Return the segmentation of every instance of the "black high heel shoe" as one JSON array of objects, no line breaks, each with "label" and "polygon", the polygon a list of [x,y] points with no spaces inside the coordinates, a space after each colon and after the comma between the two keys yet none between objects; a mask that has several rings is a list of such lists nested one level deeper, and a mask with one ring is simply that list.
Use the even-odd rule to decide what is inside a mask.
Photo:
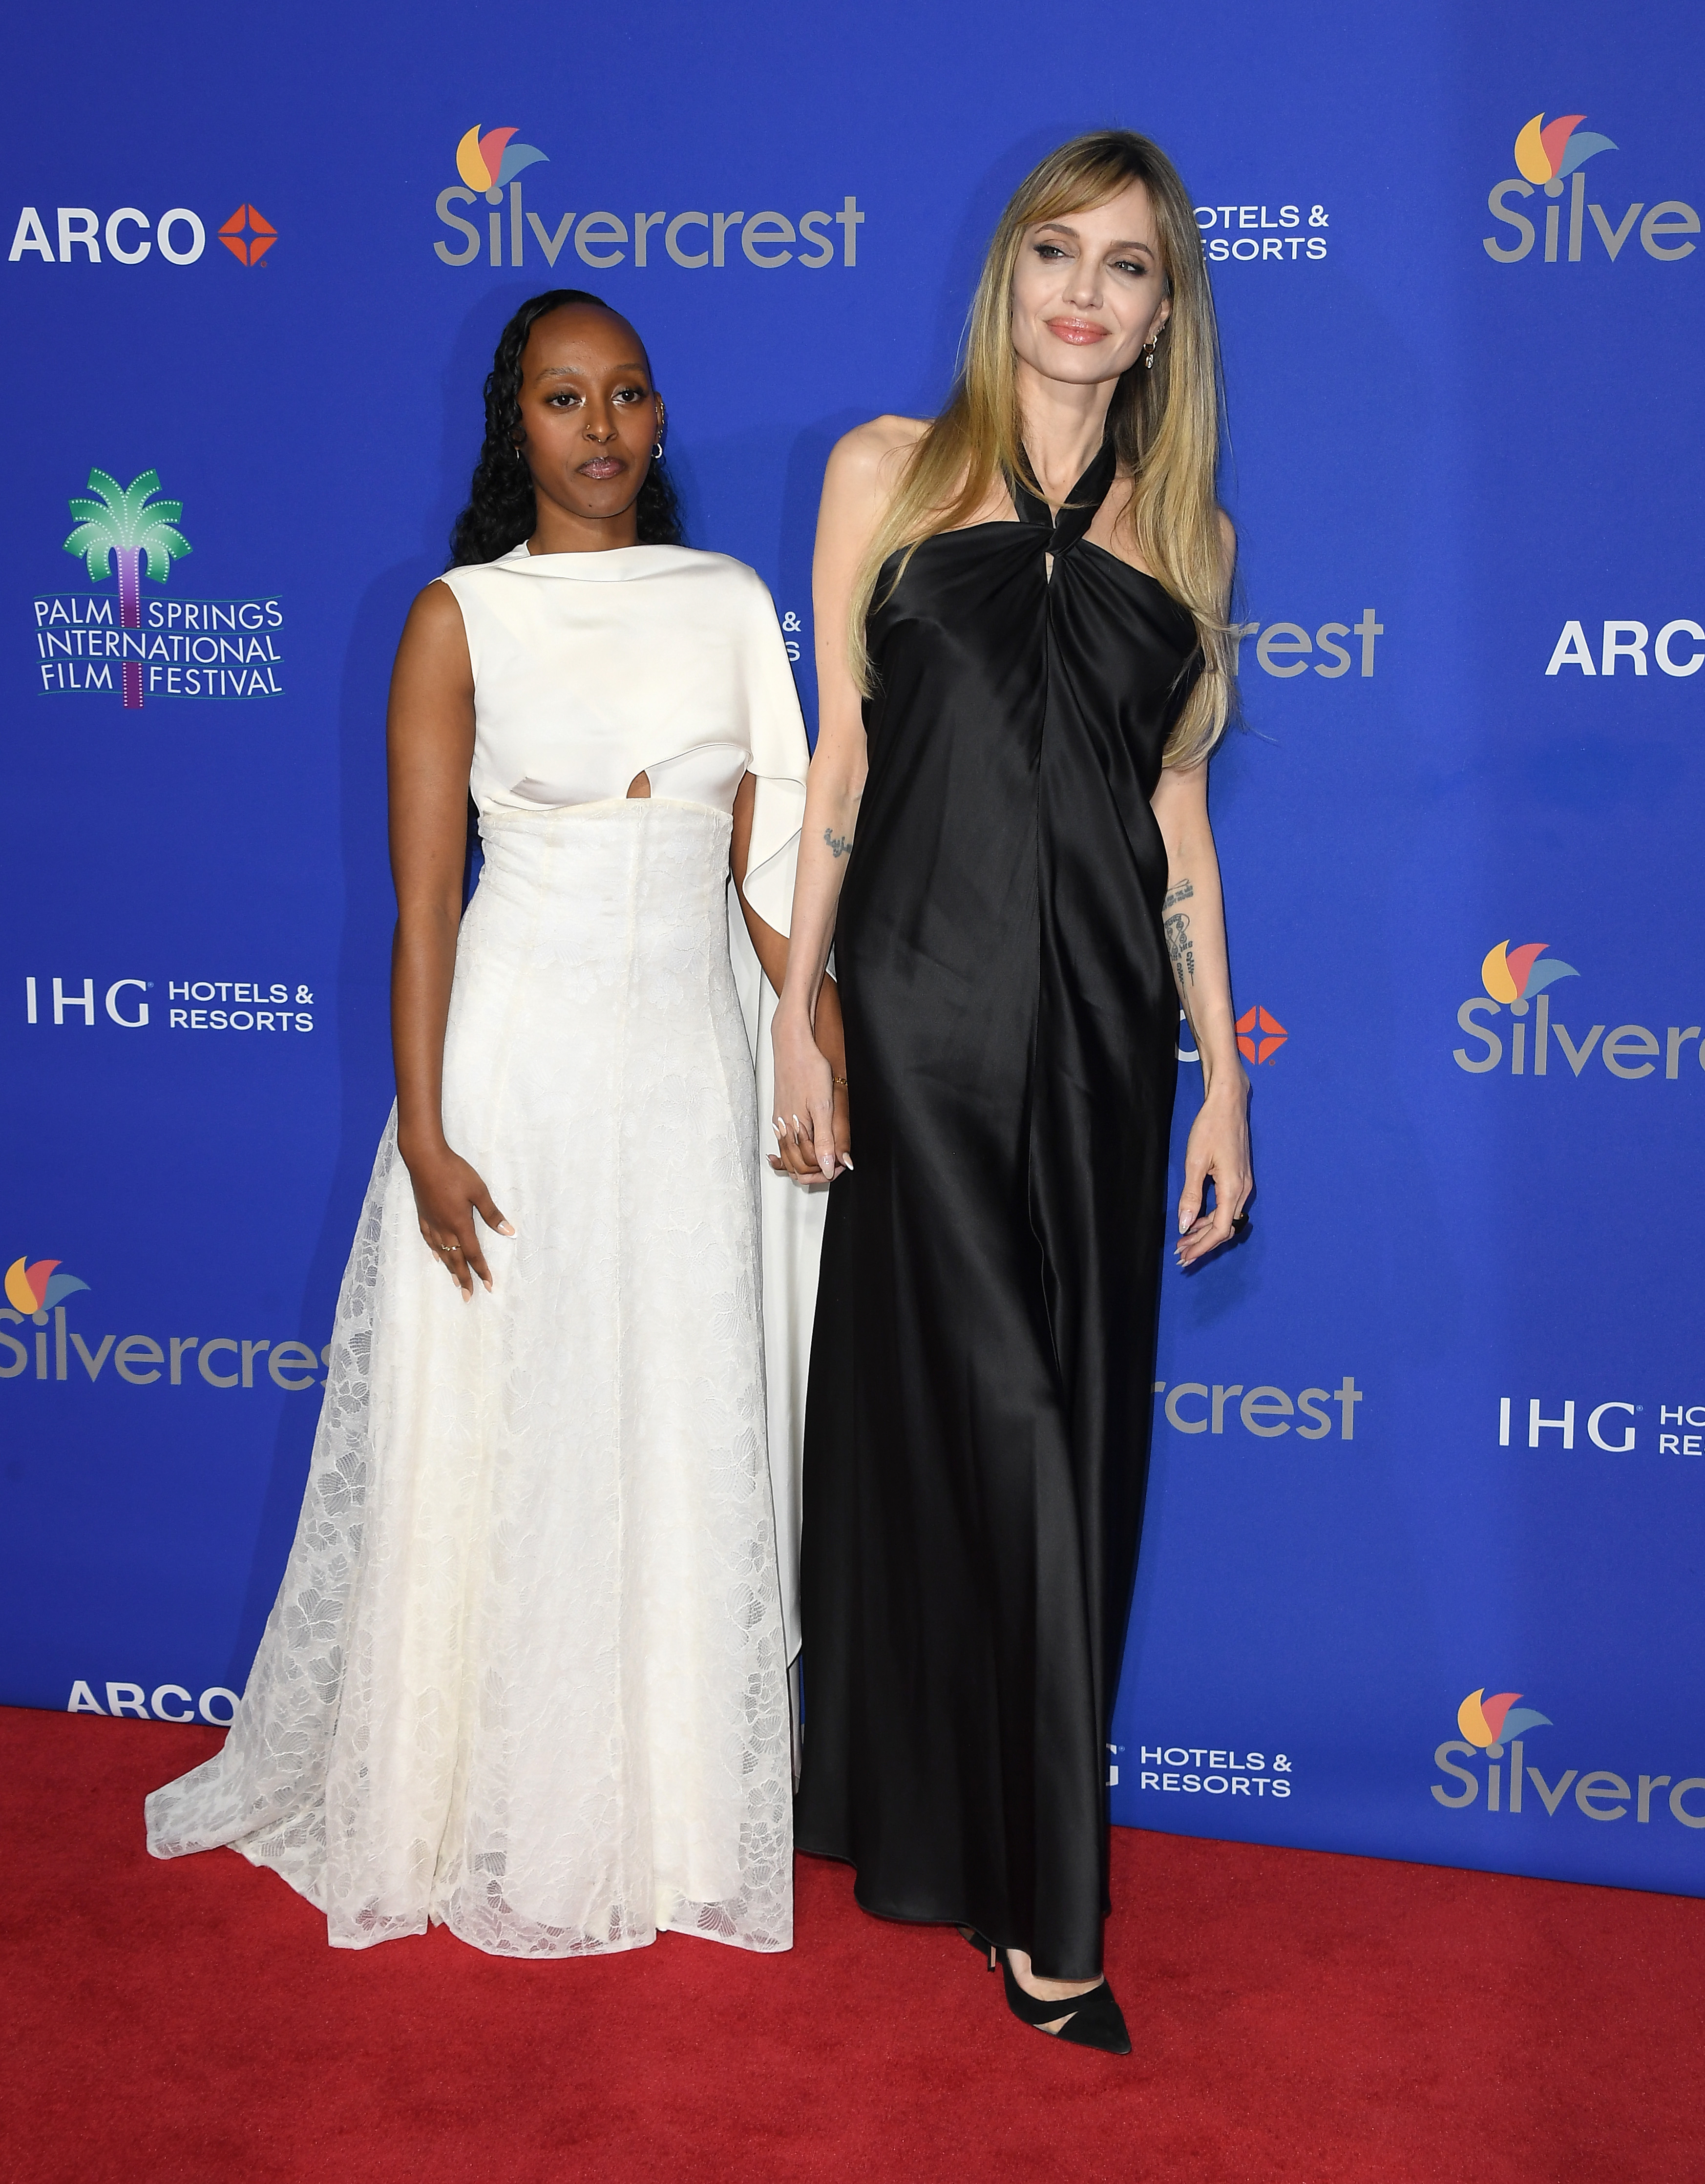
[{"label": "black high heel shoe", "polygon": [[1050,2000],[1030,1996],[1018,1983],[1006,1958],[1001,1958],[1007,2003],[1013,2015],[1038,2030],[1062,2017],[1066,2020],[1053,2037],[1115,2055],[1128,2055],[1132,2046],[1123,2014],[1106,1979],[1082,1996]]},{"label": "black high heel shoe", "polygon": [[995,1945],[978,1930],[967,1926],[958,1926],[956,1931],[984,1958],[989,1970],[992,1972],[996,1970],[999,1952]]}]

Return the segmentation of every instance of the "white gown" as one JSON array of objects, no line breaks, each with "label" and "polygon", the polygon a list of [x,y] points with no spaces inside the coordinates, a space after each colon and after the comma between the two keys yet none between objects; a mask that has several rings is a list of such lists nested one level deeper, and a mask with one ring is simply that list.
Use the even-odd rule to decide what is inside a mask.
[{"label": "white gown", "polygon": [[[467,630],[476,688],[475,793],[486,864],[460,932],[445,1045],[443,1111],[449,1142],[477,1169],[517,1234],[482,1238],[496,1287],[465,1303],[421,1237],[393,1119],[382,1139],[337,1307],[324,1405],[296,1540],[241,1704],[221,1753],[148,1799],[149,1850],[165,1858],[226,1844],[278,1873],[326,1913],[332,1945],[359,1948],[439,1922],[489,1953],[549,1958],[638,1947],[668,1928],[766,1951],[791,1945],[792,1774],[788,1667],[797,1644],[798,1437],[822,1206],[763,1165],[756,1124],[770,1098],[756,966],[727,885],[732,800],[746,771],[756,776],[747,897],[769,924],[787,931],[808,751],[770,595],[752,571],[724,557],[661,547],[532,557],[525,549],[447,576]],[[652,797],[625,796],[644,769]]]}]

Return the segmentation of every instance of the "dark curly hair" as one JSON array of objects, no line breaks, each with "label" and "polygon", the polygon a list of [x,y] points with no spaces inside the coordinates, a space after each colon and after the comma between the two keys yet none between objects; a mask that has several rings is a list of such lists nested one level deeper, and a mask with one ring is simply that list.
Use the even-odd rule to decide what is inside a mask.
[{"label": "dark curly hair", "polygon": [[[503,330],[484,390],[486,436],[471,480],[469,502],[457,519],[451,533],[451,567],[484,563],[500,558],[530,537],[537,526],[536,498],[530,471],[518,454],[514,437],[521,416],[521,357],[532,327],[540,318],[563,305],[587,304],[610,309],[588,291],[553,288],[523,303]],[[683,543],[677,494],[660,461],[654,459],[636,501],[638,543],[677,545]]]}]

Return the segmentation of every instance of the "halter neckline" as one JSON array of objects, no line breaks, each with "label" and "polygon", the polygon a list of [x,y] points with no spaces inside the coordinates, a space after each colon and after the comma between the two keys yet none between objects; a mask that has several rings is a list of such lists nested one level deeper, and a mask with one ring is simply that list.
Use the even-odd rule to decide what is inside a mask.
[{"label": "halter neckline", "polygon": [[1086,533],[1112,483],[1117,470],[1117,448],[1110,430],[1095,456],[1071,489],[1056,517],[1045,502],[1014,476],[1006,480],[1020,522],[1049,530],[1048,551],[1056,555],[1069,551]]}]

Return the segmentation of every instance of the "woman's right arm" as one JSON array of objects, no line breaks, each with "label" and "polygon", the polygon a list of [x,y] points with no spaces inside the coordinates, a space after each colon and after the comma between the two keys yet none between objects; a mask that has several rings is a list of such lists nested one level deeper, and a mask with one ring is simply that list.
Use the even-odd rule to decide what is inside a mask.
[{"label": "woman's right arm", "polygon": [[853,845],[867,765],[861,701],[848,660],[847,632],[853,583],[895,482],[895,455],[915,439],[919,428],[907,421],[883,417],[853,431],[836,444],[827,466],[815,548],[813,597],[820,727],[810,770],[800,847],[786,978],[774,1022],[775,1093],[781,1159],[787,1171],[803,1182],[832,1179],[849,1161],[846,1124],[836,1138],[833,1072],[816,1033],[818,1000],[833,939],[839,898]]},{"label": "woman's right arm", "polygon": [[447,586],[435,582],[417,597],[408,617],[393,669],[387,717],[390,852],[398,909],[393,954],[392,1026],[398,1096],[398,1147],[412,1178],[421,1235],[468,1298],[474,1276],[493,1286],[473,1214],[504,1235],[514,1234],[477,1173],[446,1141],[441,1112],[443,1048],[460,915],[466,850],[466,811],[474,736],[473,676],[460,608]]}]

